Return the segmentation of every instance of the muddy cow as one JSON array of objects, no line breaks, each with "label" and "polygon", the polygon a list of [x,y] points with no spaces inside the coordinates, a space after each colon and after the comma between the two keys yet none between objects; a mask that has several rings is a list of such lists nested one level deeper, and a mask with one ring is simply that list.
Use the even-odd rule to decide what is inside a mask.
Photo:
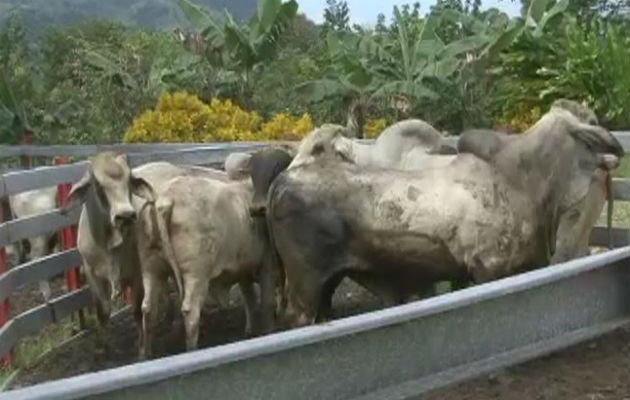
[{"label": "muddy cow", "polygon": [[[611,191],[612,185],[611,180],[612,172],[619,164],[618,154],[598,154],[595,158],[583,157],[575,157],[571,172],[569,188],[565,197],[561,200],[556,217],[559,221],[557,231],[553,233],[556,238],[552,251],[551,263],[558,263],[589,254],[589,245],[590,234],[601,213],[605,203],[608,198],[608,228],[610,245],[612,248],[612,215],[613,199]],[[512,156],[529,141],[528,135],[534,132],[534,128],[519,135],[510,135],[490,130],[470,130],[461,134],[457,149],[462,153],[471,153],[490,163],[500,171],[508,175],[517,176],[525,166]],[[552,110],[561,113],[571,112],[580,122],[595,126],[598,124],[595,114],[589,109],[576,102],[560,99],[553,103]],[[589,152],[588,145],[575,149],[579,152]]]},{"label": "muddy cow", "polygon": [[555,239],[561,202],[568,193],[572,169],[576,162],[597,169],[598,153],[622,155],[623,151],[617,140],[605,129],[583,123],[570,113],[554,109],[540,119],[519,147],[512,148],[511,158],[522,165],[511,174],[505,174],[472,154],[460,154],[448,165],[442,168],[411,172],[359,166],[342,157],[321,157],[303,166],[287,169],[273,181],[268,197],[267,218],[272,241],[285,270],[289,308],[294,325],[308,324],[330,312],[331,297],[342,277],[349,276],[393,305],[411,296],[429,290],[435,281],[470,279],[476,282],[484,282],[548,264]]}]

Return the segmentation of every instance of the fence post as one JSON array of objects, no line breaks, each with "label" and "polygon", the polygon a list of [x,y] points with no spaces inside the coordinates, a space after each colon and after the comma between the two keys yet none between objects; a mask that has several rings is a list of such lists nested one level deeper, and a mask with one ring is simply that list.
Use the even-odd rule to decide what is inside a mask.
[{"label": "fence post", "polygon": [[[77,228],[75,224],[71,226],[67,226],[61,229],[61,244],[64,250],[75,248],[77,244]],[[66,280],[68,293],[77,290],[80,286],[79,266],[66,270]],[[63,207],[67,205],[70,192],[72,185],[68,183],[58,185],[58,191],[59,207]],[[55,157],[53,161],[54,165],[63,165],[69,163],[69,157]],[[81,330],[85,328],[85,324],[83,310],[79,309],[77,312],[79,322],[79,326]]]},{"label": "fence post", "polygon": [[[24,130],[21,142],[20,144],[24,146],[32,146],[34,142],[34,132],[30,128],[26,127]],[[33,158],[30,154],[28,155],[22,154],[20,157],[20,161],[22,168],[28,169],[33,168]]]},{"label": "fence post", "polygon": [[[9,302],[8,297],[0,305],[0,328],[4,326],[8,322],[10,317]],[[0,249],[0,276],[7,272],[7,262],[6,251],[3,245]],[[7,355],[2,355],[2,364],[6,365],[10,365],[12,362],[12,355],[10,351]],[[1,206],[0,209],[0,223],[4,222],[3,221],[3,211]]]}]

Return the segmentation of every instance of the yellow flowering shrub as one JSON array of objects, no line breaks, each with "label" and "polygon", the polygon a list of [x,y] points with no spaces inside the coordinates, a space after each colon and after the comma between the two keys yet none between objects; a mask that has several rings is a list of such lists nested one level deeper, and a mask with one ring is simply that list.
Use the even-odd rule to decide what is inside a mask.
[{"label": "yellow flowering shrub", "polygon": [[313,130],[313,123],[311,117],[307,112],[300,117],[295,117],[285,113],[278,113],[273,116],[271,120],[263,124],[259,136],[265,140],[296,140],[300,139]]},{"label": "yellow flowering shrub", "polygon": [[300,117],[295,117],[285,113],[280,113],[273,116],[270,121],[263,123],[259,114],[241,109],[230,100],[213,99],[209,104],[205,104],[194,95],[183,92],[172,93],[164,93],[160,98],[154,110],[147,110],[136,118],[125,134],[123,142],[209,142],[232,141],[281,140],[296,140],[302,138],[313,129],[313,123],[310,115],[306,113]]},{"label": "yellow flowering shrub", "polygon": [[364,130],[366,138],[376,138],[387,126],[387,120],[383,118],[379,119],[369,119],[366,121]]},{"label": "yellow flowering shrub", "polygon": [[206,133],[200,140],[205,142],[222,141],[250,141],[255,140],[254,132],[258,131],[261,121],[260,116],[255,112],[248,112],[235,105],[228,99],[223,101],[217,98],[213,99],[208,107],[210,116]]},{"label": "yellow flowering shrub", "polygon": [[253,141],[260,126],[261,118],[256,112],[248,112],[235,105],[229,100],[213,99],[209,105],[204,103],[195,96],[184,92],[171,93],[164,93],[160,98],[154,110],[148,110],[139,115],[125,134],[123,142],[203,142],[226,141]]},{"label": "yellow flowering shrub", "polygon": [[528,129],[540,119],[542,115],[542,109],[538,106],[531,106],[523,104],[510,112],[502,116],[496,121],[498,125],[515,133],[520,133],[525,131]]},{"label": "yellow flowering shrub", "polygon": [[205,128],[209,117],[206,105],[195,96],[191,96],[184,93],[164,94],[160,98],[154,110],[148,110],[135,119],[132,125],[125,134],[124,142],[173,142],[196,141],[199,132]]}]

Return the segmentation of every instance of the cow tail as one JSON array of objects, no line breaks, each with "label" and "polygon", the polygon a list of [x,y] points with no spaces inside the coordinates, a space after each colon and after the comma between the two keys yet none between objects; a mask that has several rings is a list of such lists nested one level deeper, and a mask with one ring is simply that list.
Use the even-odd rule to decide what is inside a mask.
[{"label": "cow tail", "polygon": [[606,181],[606,186],[607,208],[607,230],[609,246],[610,250],[614,248],[614,244],[612,226],[612,220],[614,203],[614,199],[612,189],[613,189],[612,180],[612,174],[607,170]]},{"label": "cow tail", "polygon": [[170,220],[174,203],[172,199],[165,196],[159,198],[156,202],[156,220],[158,229],[162,244],[162,249],[167,260],[172,268],[178,291],[180,302],[184,300],[184,288],[179,266],[173,249],[167,224]]},{"label": "cow tail", "polygon": [[271,257],[273,267],[276,268],[278,281],[277,282],[280,294],[280,304],[281,310],[284,314],[286,311],[287,300],[286,287],[286,275],[283,263],[278,253],[271,219],[274,212],[274,198],[273,193],[276,185],[274,181],[268,191],[267,208],[265,217],[267,228],[269,244],[269,253]]}]

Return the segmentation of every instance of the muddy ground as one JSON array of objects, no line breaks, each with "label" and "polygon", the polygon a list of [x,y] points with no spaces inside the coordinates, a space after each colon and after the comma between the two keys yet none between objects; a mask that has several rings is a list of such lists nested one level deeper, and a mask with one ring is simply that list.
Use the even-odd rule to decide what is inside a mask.
[{"label": "muddy ground", "polygon": [[569,348],[561,352],[470,381],[423,396],[420,400],[595,400],[630,400],[630,329],[624,328],[593,341]]},{"label": "muddy ground", "polygon": [[[602,400],[630,400],[630,329],[625,328],[591,342],[573,347],[553,355],[423,396],[422,400],[479,400],[494,399],[517,400],[563,400],[567,399]],[[136,361],[136,331],[133,319],[127,311],[113,320],[110,329],[111,351],[107,355],[98,344],[97,337],[92,331],[57,349],[31,368],[22,371],[10,388],[16,388],[52,380],[124,365]],[[200,339],[200,347],[214,346],[244,339],[244,311],[235,300],[229,308],[222,309],[209,305],[204,309]],[[334,301],[335,315],[339,317],[380,308],[379,302],[372,296],[350,282],[344,282],[335,295]],[[171,329],[162,326],[156,342],[159,357],[183,352],[184,335],[182,329]],[[182,326],[176,319],[174,326]]]}]

